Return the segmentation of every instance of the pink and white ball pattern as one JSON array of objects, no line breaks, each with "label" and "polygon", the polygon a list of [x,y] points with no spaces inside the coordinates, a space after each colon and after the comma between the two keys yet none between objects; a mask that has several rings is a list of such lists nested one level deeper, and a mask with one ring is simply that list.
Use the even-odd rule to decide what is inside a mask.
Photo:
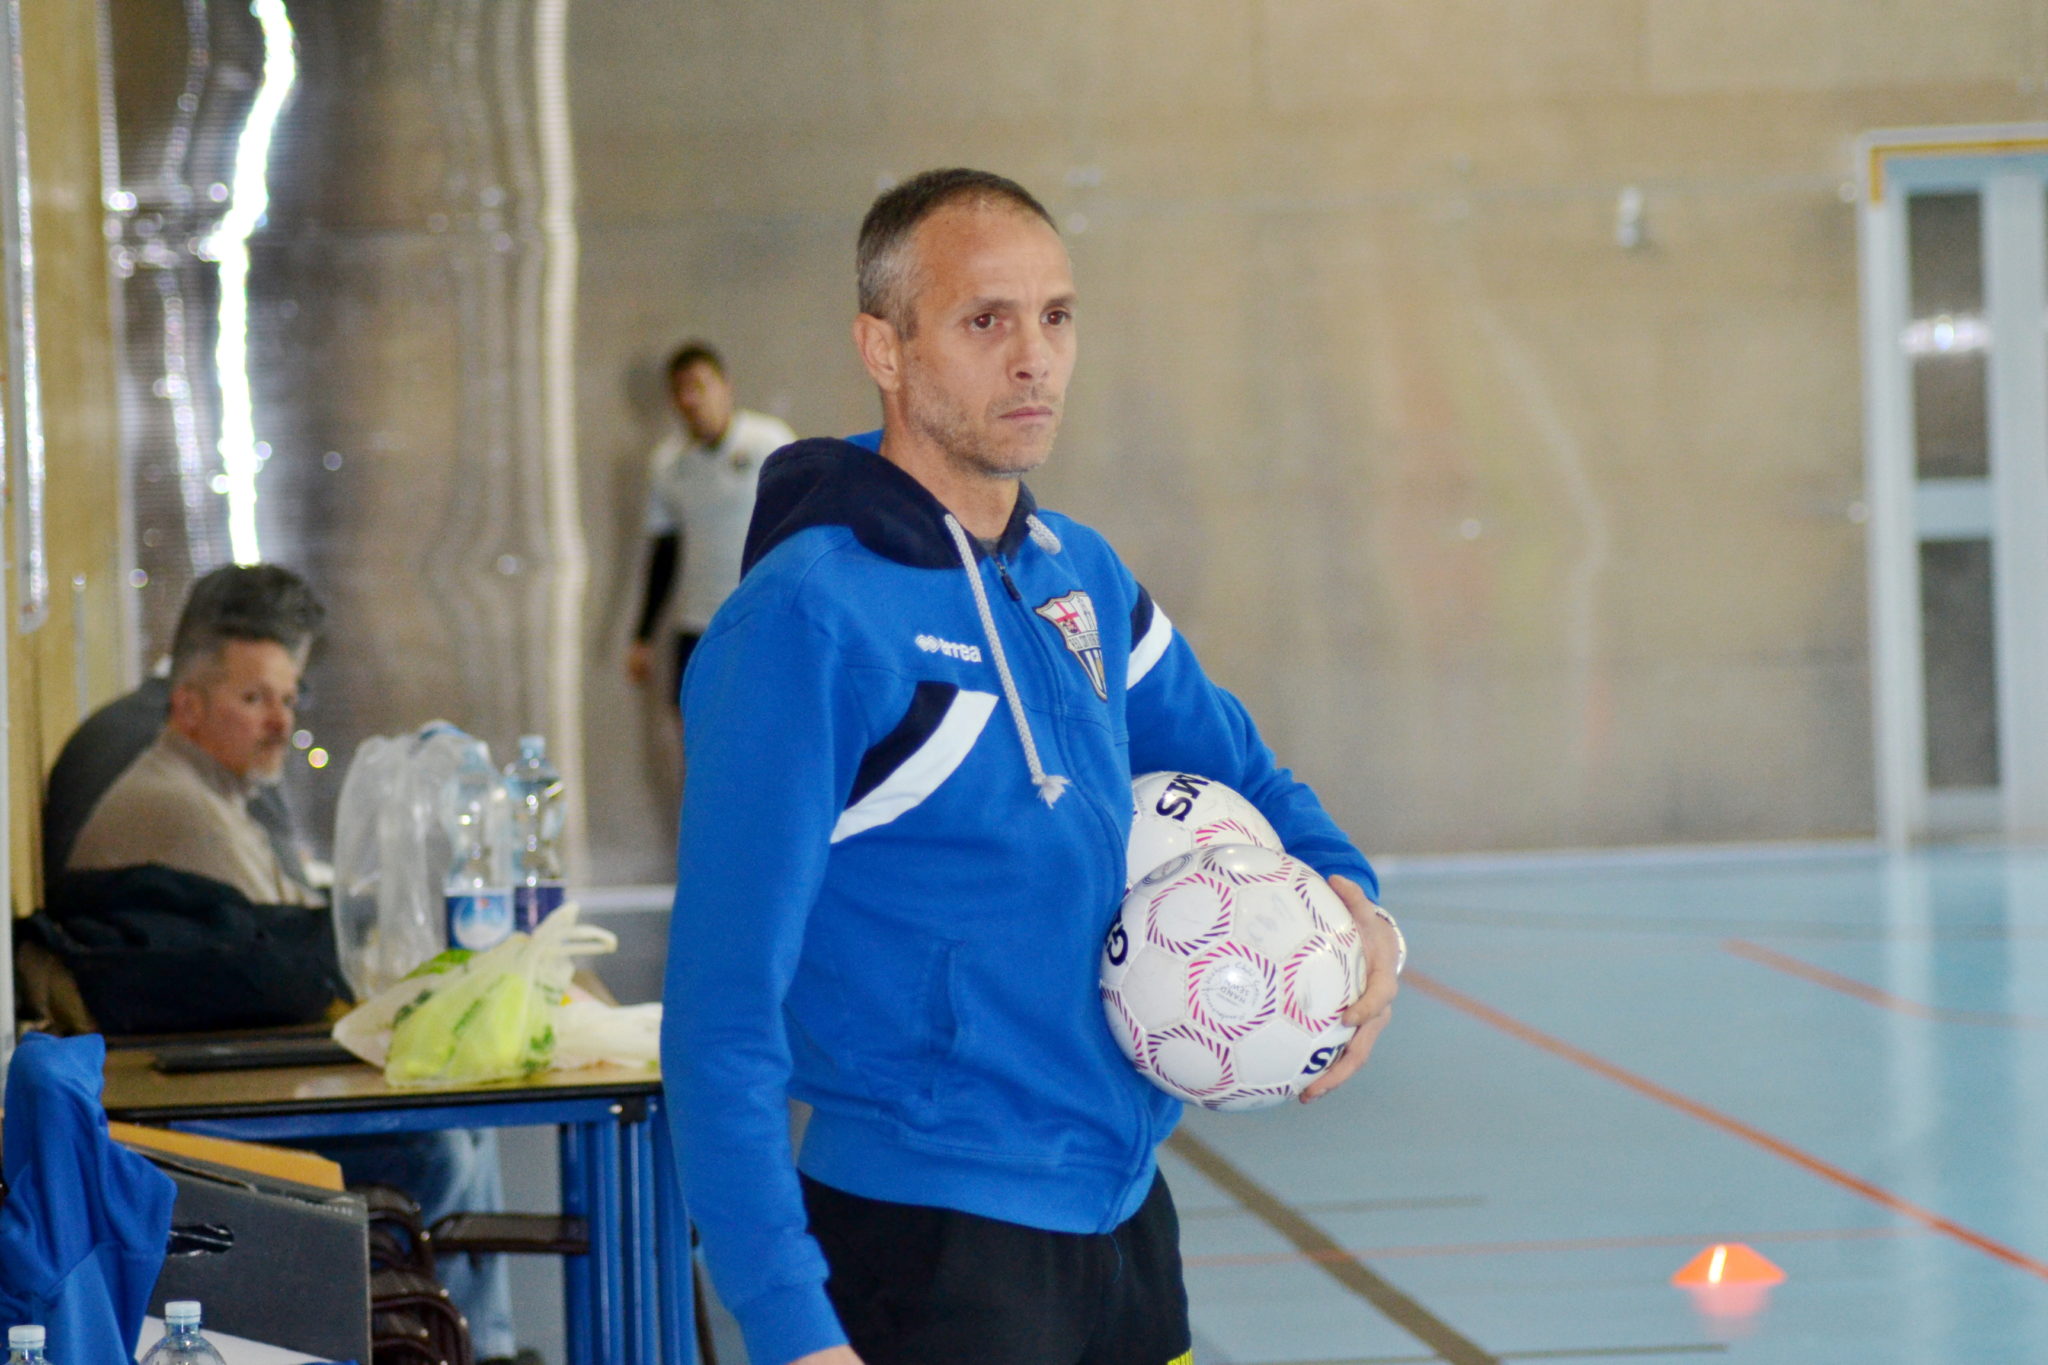
[{"label": "pink and white ball pattern", "polygon": [[1337,894],[1311,868],[1281,852],[1250,845],[1217,845],[1188,852],[1154,870],[1128,893],[1106,939],[1101,966],[1101,996],[1112,1033],[1139,1071],[1169,1093],[1212,1109],[1235,1111],[1266,1107],[1297,1095],[1338,1056],[1354,1031],[1339,1018],[1363,983],[1363,959],[1357,928]]}]

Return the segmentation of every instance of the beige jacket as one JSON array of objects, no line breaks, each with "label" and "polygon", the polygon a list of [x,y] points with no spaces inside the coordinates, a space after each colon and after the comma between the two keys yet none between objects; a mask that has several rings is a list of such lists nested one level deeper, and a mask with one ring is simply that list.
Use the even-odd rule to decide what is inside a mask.
[{"label": "beige jacket", "polygon": [[71,852],[67,866],[71,870],[107,870],[154,863],[208,877],[235,887],[256,904],[320,904],[317,894],[284,873],[264,829],[246,808],[255,783],[233,774],[186,738],[168,729],[108,789],[90,815]]}]

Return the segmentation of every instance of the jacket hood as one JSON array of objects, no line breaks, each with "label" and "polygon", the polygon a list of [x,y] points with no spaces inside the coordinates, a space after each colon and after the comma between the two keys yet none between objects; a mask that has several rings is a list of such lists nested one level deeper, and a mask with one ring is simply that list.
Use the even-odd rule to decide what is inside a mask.
[{"label": "jacket hood", "polygon": [[[810,438],[782,447],[763,464],[742,560],[743,574],[781,542],[812,526],[845,525],[868,550],[913,568],[957,568],[961,560],[945,524],[946,508],[912,476],[865,445],[832,438]],[[1017,503],[996,548],[1005,556],[1013,554],[1027,537],[1036,503],[1028,488],[1020,483]]]}]

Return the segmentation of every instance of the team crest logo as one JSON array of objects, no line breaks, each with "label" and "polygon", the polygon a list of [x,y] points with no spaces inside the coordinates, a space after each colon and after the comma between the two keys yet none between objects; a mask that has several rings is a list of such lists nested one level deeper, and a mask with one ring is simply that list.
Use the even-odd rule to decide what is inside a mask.
[{"label": "team crest logo", "polygon": [[1057,627],[1067,648],[1075,655],[1100,699],[1107,701],[1107,693],[1099,627],[1093,602],[1084,591],[1076,590],[1060,597],[1054,598],[1035,608],[1036,613]]}]

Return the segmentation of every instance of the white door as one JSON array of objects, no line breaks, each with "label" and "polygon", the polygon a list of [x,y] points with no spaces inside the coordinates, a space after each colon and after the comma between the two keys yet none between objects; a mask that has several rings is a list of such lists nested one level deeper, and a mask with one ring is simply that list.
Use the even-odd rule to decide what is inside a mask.
[{"label": "white door", "polygon": [[1864,322],[1866,445],[1879,825],[1889,843],[1966,833],[2048,833],[2048,328],[2048,127],[2000,127],[1874,134],[1865,139],[1860,241]]}]

